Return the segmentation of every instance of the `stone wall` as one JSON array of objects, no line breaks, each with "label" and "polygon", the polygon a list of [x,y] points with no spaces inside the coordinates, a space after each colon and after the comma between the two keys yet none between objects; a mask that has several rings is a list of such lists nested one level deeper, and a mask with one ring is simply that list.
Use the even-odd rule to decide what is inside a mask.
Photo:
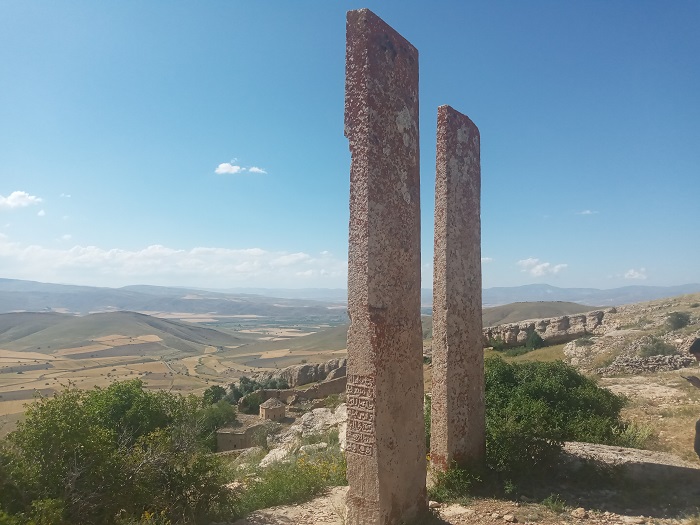
[{"label": "stone wall", "polygon": [[[343,376],[338,378],[325,381],[316,384],[306,389],[265,389],[259,390],[253,393],[259,395],[261,403],[272,398],[276,398],[289,405],[295,402],[305,401],[325,398],[331,395],[345,393],[347,377]],[[238,408],[241,412],[246,398],[253,394],[249,394],[242,397],[238,402]]]},{"label": "stone wall", "polygon": [[536,331],[547,344],[556,344],[565,343],[586,335],[597,334],[602,328],[605,312],[600,309],[586,313],[561,316],[545,319],[528,320],[517,323],[506,324],[483,328],[484,346],[490,346],[490,341],[500,339],[506,348],[524,345],[528,336]]},{"label": "stone wall", "polygon": [[263,422],[249,427],[245,429],[221,429],[216,432],[217,444],[217,452],[221,452],[234,450],[238,450],[255,446],[261,446],[265,444],[266,440],[266,435],[262,430],[265,425]]}]

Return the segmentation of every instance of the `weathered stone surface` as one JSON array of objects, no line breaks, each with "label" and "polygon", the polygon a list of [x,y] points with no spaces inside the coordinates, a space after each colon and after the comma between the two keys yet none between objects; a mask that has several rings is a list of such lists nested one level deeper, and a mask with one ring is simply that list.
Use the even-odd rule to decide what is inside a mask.
[{"label": "weathered stone surface", "polygon": [[605,314],[602,310],[597,310],[586,313],[543,319],[528,320],[517,323],[504,324],[492,327],[483,328],[483,344],[489,347],[490,341],[499,339],[503,342],[505,347],[511,347],[524,345],[529,334],[536,331],[547,344],[555,344],[564,343],[586,335],[597,334],[602,327]]},{"label": "weathered stone surface", "polygon": [[436,172],[433,300],[433,319],[431,465],[434,469],[446,470],[452,462],[462,465],[481,463],[485,456],[484,374],[481,298],[480,157],[480,137],[478,129],[469,118],[448,106],[440,106],[438,111]]},{"label": "weathered stone surface", "polygon": [[277,370],[260,372],[251,376],[258,381],[263,381],[273,379],[279,380],[282,379],[286,381],[290,387],[301,386],[310,383],[325,380],[333,372],[333,378],[342,377],[345,373],[346,360],[342,358],[329,360],[325,363],[318,363],[294,365]]},{"label": "weathered stone surface", "polygon": [[425,483],[426,469],[423,415],[422,337],[420,319],[420,232],[418,97],[418,53],[414,47],[369,10],[349,11],[347,19],[345,130],[351,153],[348,282],[348,311],[351,322],[348,333],[346,458],[349,486],[347,523],[352,525],[393,524],[412,519],[427,508]]}]

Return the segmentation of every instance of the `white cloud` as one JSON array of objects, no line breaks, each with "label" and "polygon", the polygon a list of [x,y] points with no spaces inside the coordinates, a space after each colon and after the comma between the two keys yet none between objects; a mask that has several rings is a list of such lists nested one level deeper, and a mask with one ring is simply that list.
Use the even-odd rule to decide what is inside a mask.
[{"label": "white cloud", "polygon": [[577,214],[582,215],[592,215],[600,213],[598,211],[590,210],[587,209],[580,212],[577,212]]},{"label": "white cloud", "polygon": [[0,208],[11,209],[29,206],[42,202],[42,199],[36,196],[31,195],[23,191],[14,191],[7,197],[0,195]]},{"label": "white cloud", "polygon": [[44,217],[46,214],[45,210],[41,209],[43,210],[41,210],[36,214],[40,217]]},{"label": "white cloud", "polygon": [[523,272],[527,272],[535,277],[539,277],[547,275],[553,275],[557,274],[569,266],[566,264],[558,264],[554,265],[548,262],[542,262],[536,258],[528,258],[517,261],[517,265],[521,267]]},{"label": "white cloud", "polygon": [[70,194],[62,193],[60,195],[61,198],[71,198],[71,195]]},{"label": "white cloud", "polygon": [[646,269],[642,267],[638,270],[633,268],[624,273],[624,279],[641,280],[647,280]]},{"label": "white cloud", "polygon": [[76,246],[62,249],[22,244],[0,237],[0,275],[13,278],[103,286],[119,286],[141,283],[160,285],[181,285],[211,288],[225,288],[237,286],[282,287],[343,287],[347,281],[347,261],[328,254],[313,256],[303,252],[268,251],[260,248],[238,249],[199,247],[186,250],[175,249],[160,245],[152,245],[139,250],[106,249],[94,246]]},{"label": "white cloud", "polygon": [[65,234],[60,237],[60,240],[65,241],[71,240],[72,239],[72,235],[70,234]]},{"label": "white cloud", "polygon": [[273,259],[270,263],[273,267],[290,266],[303,261],[310,259],[310,257],[307,253],[297,252],[299,253],[286,254]]},{"label": "white cloud", "polygon": [[267,171],[257,166],[253,166],[248,168],[235,164],[237,161],[237,159],[233,159],[229,162],[219,164],[215,171],[216,174],[236,174],[248,172],[254,174],[267,174]]},{"label": "white cloud", "polygon": [[481,260],[482,264],[493,262],[494,259],[490,257],[482,257]]},{"label": "white cloud", "polygon": [[222,163],[218,165],[215,171],[216,174],[234,174],[241,173],[245,169],[240,166],[229,163]]}]

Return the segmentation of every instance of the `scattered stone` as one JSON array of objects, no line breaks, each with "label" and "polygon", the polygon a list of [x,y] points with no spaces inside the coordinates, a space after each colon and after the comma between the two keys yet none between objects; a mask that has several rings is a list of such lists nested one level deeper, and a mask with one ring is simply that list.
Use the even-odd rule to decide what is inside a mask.
[{"label": "scattered stone", "polygon": [[588,518],[588,514],[584,508],[582,506],[571,511],[571,516],[578,519],[583,519]]},{"label": "scattered stone", "polygon": [[442,506],[439,502],[431,500],[428,504],[429,508],[435,508],[433,509],[439,508]]},{"label": "scattered stone", "polygon": [[276,462],[281,461],[285,459],[290,455],[291,451],[288,447],[279,447],[271,450],[268,453],[260,462],[260,467],[264,468]]},{"label": "scattered stone", "polygon": [[319,450],[324,450],[328,447],[328,443],[323,442],[313,444],[305,445],[300,447],[299,452],[307,454],[312,454],[310,453],[321,451]]},{"label": "scattered stone", "polygon": [[507,514],[503,516],[503,520],[506,522],[511,523],[517,523],[518,521],[516,517],[512,514]]}]

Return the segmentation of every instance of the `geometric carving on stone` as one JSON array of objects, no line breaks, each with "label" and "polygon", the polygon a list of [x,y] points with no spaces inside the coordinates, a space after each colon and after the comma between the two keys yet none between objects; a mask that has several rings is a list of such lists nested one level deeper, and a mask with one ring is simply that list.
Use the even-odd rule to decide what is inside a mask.
[{"label": "geometric carving on stone", "polygon": [[426,456],[423,420],[422,332],[420,321],[420,214],[418,104],[418,52],[412,45],[368,9],[347,12],[345,130],[351,152],[348,275],[348,312],[350,319],[347,347],[347,476],[349,483],[347,499],[347,523],[351,525],[396,524],[419,515],[426,509]]},{"label": "geometric carving on stone", "polygon": [[484,369],[482,323],[480,200],[480,139],[479,130],[468,117],[445,105],[438,108],[436,169],[433,299],[433,331],[431,429],[431,468],[445,471],[453,462],[462,466],[482,463],[485,457]]}]

